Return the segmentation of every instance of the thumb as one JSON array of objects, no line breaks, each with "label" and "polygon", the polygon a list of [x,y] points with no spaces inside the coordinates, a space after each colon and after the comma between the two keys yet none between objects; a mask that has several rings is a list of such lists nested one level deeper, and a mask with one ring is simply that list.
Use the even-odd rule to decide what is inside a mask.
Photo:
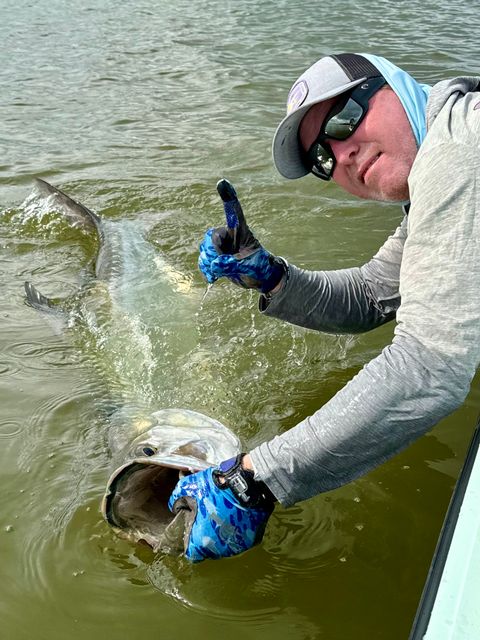
[{"label": "thumb", "polygon": [[217,191],[222,199],[226,218],[227,229],[229,234],[232,239],[233,249],[232,254],[238,253],[240,249],[249,246],[250,244],[259,242],[253,236],[247,224],[243,210],[233,186],[228,180],[222,179],[217,184]]}]

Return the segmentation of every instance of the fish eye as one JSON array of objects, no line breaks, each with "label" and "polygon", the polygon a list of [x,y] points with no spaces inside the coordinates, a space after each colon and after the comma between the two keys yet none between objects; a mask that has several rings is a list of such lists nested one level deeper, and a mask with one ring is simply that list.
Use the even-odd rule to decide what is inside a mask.
[{"label": "fish eye", "polygon": [[135,454],[139,456],[145,456],[149,457],[154,455],[157,451],[157,449],[156,448],[149,445],[142,445],[136,450]]}]

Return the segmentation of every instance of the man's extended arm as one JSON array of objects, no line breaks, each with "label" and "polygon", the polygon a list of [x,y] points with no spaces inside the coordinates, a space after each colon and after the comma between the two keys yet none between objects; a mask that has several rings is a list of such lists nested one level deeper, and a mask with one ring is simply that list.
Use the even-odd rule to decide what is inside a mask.
[{"label": "man's extended arm", "polygon": [[[403,449],[463,402],[480,358],[480,242],[480,167],[477,162],[475,146],[445,142],[425,151],[411,184],[412,204],[403,255],[400,292],[402,303],[397,314],[397,325],[393,343],[387,347],[322,408],[292,429],[252,450],[251,457],[257,478],[265,483],[285,506],[337,487],[362,475]],[[455,174],[455,185],[451,181],[451,167],[462,168]]]}]

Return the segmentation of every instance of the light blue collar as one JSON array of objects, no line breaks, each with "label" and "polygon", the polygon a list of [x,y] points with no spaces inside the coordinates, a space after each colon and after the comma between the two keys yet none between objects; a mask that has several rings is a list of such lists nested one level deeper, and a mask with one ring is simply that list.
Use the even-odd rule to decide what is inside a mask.
[{"label": "light blue collar", "polygon": [[418,145],[419,147],[426,135],[426,106],[429,95],[431,89],[430,85],[422,84],[418,83],[413,77],[383,57],[362,53],[361,55],[372,63],[386,80],[388,84],[398,96],[404,108],[410,123]]}]

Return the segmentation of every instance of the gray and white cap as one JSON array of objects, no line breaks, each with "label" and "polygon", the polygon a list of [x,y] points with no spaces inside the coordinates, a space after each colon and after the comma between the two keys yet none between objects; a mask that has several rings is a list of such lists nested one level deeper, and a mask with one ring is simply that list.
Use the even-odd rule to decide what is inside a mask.
[{"label": "gray and white cap", "polygon": [[301,121],[306,113],[312,106],[348,91],[369,78],[381,75],[374,65],[364,57],[358,54],[342,53],[323,57],[306,70],[293,85],[289,93],[287,101],[287,114],[278,127],[274,135],[272,152],[274,163],[278,171],[285,177],[291,179],[299,178],[308,174],[309,170],[303,164],[298,136],[298,131]]}]

